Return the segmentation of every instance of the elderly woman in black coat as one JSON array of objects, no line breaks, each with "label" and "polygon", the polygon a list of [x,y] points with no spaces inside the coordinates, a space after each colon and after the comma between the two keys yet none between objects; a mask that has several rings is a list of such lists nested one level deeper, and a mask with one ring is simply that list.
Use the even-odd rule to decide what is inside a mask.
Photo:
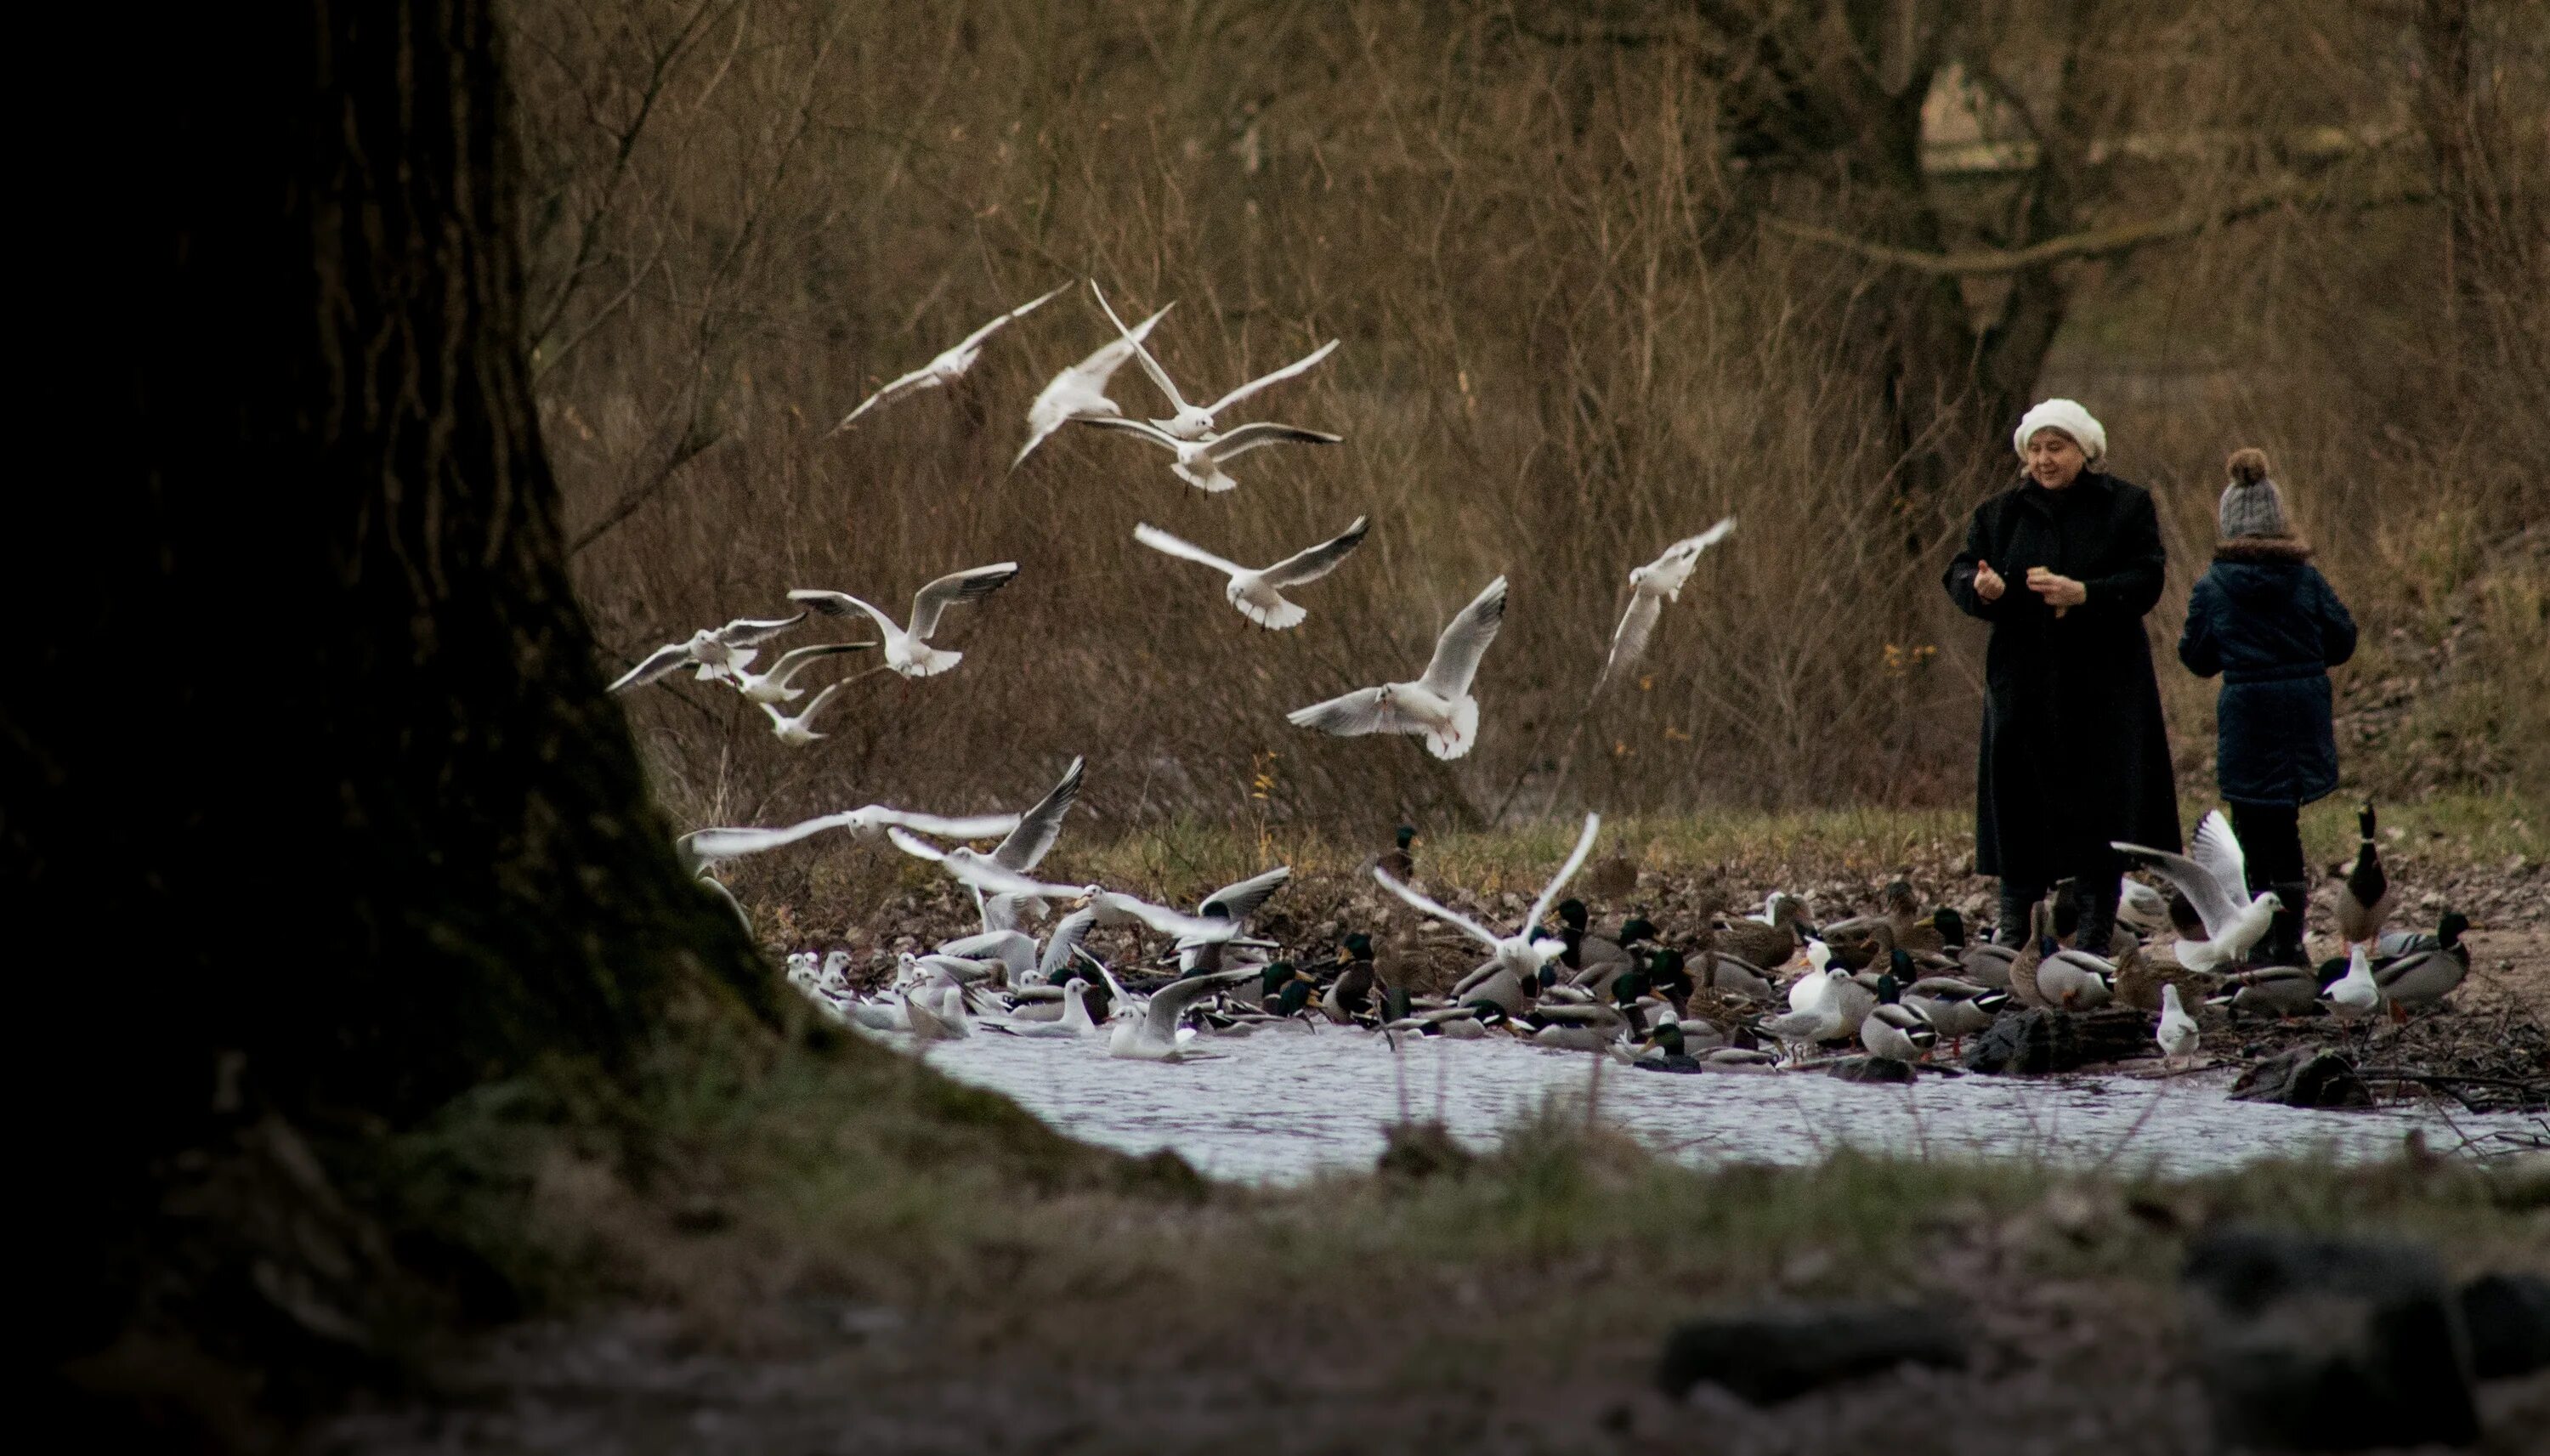
[{"label": "elderly woman in black coat", "polygon": [[1943,583],[1959,609],[1992,625],[1986,667],[1987,694],[1978,764],[1976,869],[2001,878],[2000,937],[2008,944],[2025,933],[2029,910],[2057,881],[2072,880],[2080,917],[2075,942],[2103,953],[2111,935],[2123,865],[2110,840],[2176,850],[2182,844],[2170,751],[2143,619],[2163,591],[2166,558],[2150,494],[2100,469],[2107,443],[2103,427],[2079,404],[2056,398],[2029,410],[2012,437],[2025,469],[2021,481],[1980,504]]}]

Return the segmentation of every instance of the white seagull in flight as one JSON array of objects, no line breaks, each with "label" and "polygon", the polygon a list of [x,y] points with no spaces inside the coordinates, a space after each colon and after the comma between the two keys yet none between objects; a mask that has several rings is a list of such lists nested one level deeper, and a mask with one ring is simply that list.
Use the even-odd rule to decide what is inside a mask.
[{"label": "white seagull in flight", "polygon": [[942,838],[959,840],[987,838],[1012,832],[1021,817],[1009,814],[953,818],[904,811],[881,805],[870,805],[852,810],[824,815],[783,827],[713,827],[696,830],[675,840],[685,862],[697,867],[775,849],[833,829],[847,829],[858,841],[883,841],[887,828],[898,826]]},{"label": "white seagull in flight", "polygon": [[2210,811],[2196,828],[2188,857],[2114,840],[2110,848],[2159,872],[2184,895],[2202,920],[2207,937],[2202,941],[2182,938],[2175,949],[2179,964],[2193,971],[2236,968],[2268,928],[2282,902],[2272,890],[2249,896],[2244,852],[2221,811]]},{"label": "white seagull in flight", "polygon": [[979,600],[1001,589],[1019,572],[1018,562],[1004,562],[952,573],[926,584],[914,597],[908,630],[865,601],[841,592],[804,589],[789,592],[789,599],[826,616],[844,616],[856,610],[868,614],[883,634],[884,665],[908,679],[941,674],[957,665],[963,653],[928,645],[946,608],[957,603]]},{"label": "white seagull in flight", "polygon": [[1028,413],[1029,437],[1012,462],[1013,472],[1046,438],[1072,419],[1121,416],[1121,407],[1104,392],[1115,373],[1131,358],[1141,340],[1172,307],[1173,303],[1055,376],[1036,397]]},{"label": "white seagull in flight", "polygon": [[1415,909],[1479,940],[1491,952],[1493,963],[1509,969],[1527,982],[1535,980],[1544,965],[1564,952],[1566,942],[1560,937],[1535,938],[1534,934],[1562,890],[1584,864],[1600,830],[1600,815],[1589,813],[1575,847],[1556,875],[1548,882],[1514,934],[1505,937],[1404,884],[1376,865],[1371,872],[1376,881]]},{"label": "white seagull in flight", "polygon": [[1189,404],[1137,335],[1126,329],[1092,279],[1092,290],[1118,330],[1133,344],[1135,357],[1172,406],[1171,418],[1149,422],[1173,440],[1202,441],[1217,434],[1217,417],[1224,411],[1274,384],[1296,377],[1317,365],[1339,345],[1334,338],[1305,357],[1237,387],[1207,408]]},{"label": "white seagull in flight", "polygon": [[1222,468],[1225,462],[1259,446],[1282,442],[1332,444],[1342,441],[1341,436],[1286,425],[1263,422],[1243,425],[1227,433],[1190,439],[1177,437],[1154,424],[1118,417],[1081,417],[1078,423],[1128,432],[1166,447],[1175,455],[1172,471],[1189,484],[1208,493],[1222,493],[1235,489],[1237,482]]},{"label": "white seagull in flight", "polygon": [[1281,588],[1306,584],[1328,574],[1360,545],[1368,530],[1368,518],[1358,517],[1341,534],[1264,568],[1254,570],[1237,565],[1147,524],[1136,525],[1134,539],[1164,554],[1217,569],[1226,575],[1226,597],[1234,608],[1261,628],[1280,631],[1299,625],[1309,614],[1280,594]]},{"label": "white seagull in flight", "polygon": [[988,339],[1011,322],[1024,316],[1071,286],[1068,282],[1017,308],[1000,315],[923,366],[884,385],[844,417],[834,433],[843,431],[872,407],[929,389],[946,386],[964,374],[974,364]]},{"label": "white seagull in flight", "polygon": [[1469,689],[1481,659],[1499,631],[1506,606],[1508,580],[1501,574],[1443,629],[1424,674],[1418,680],[1362,689],[1290,713],[1290,723],[1340,736],[1387,732],[1423,734],[1428,750],[1439,759],[1455,759],[1469,752],[1477,731],[1478,706]]},{"label": "white seagull in flight", "polygon": [[804,611],[783,620],[736,620],[717,630],[702,629],[684,641],[660,647],[609,686],[607,691],[616,692],[656,681],[685,665],[696,665],[698,679],[733,678],[736,672],[753,659],[755,646],[806,620]]},{"label": "white seagull in flight", "polygon": [[1699,555],[1730,533],[1736,520],[1729,516],[1704,532],[1673,543],[1655,560],[1628,573],[1632,592],[1626,611],[1616,628],[1606,664],[1597,682],[1597,689],[1612,680],[1617,672],[1634,662],[1645,650],[1666,600],[1679,601],[1679,593],[1694,570]]}]

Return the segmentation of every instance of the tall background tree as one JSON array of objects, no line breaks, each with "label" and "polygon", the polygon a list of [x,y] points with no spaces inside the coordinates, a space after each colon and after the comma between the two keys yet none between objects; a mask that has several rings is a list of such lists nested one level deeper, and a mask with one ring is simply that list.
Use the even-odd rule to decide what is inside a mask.
[{"label": "tall background tree", "polygon": [[[766,969],[733,918],[678,867],[564,571],[557,499],[529,394],[508,96],[492,6],[483,0],[182,10],[140,27],[89,16],[58,53],[116,57],[114,100],[46,150],[68,207],[45,242],[48,291],[80,316],[49,345],[34,415],[76,451],[11,531],[17,621],[46,623],[6,704],[6,852],[24,936],[53,928],[42,958],[21,957],[22,1082],[33,1090],[28,1323],[53,1398],[98,1400],[230,1440],[253,1433],[250,1411],[384,1356],[405,1316],[442,1297],[359,1196],[367,1152],[475,1086],[528,1073],[627,1088],[704,1028],[772,1017]],[[67,553],[91,579],[68,584],[40,566]]]}]

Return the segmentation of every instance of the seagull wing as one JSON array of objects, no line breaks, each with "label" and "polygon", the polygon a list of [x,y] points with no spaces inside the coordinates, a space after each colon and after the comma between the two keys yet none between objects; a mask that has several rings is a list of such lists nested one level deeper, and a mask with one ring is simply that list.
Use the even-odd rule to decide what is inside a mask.
[{"label": "seagull wing", "polygon": [[1278,867],[1221,889],[1200,904],[1198,914],[1207,918],[1224,917],[1235,922],[1243,921],[1257,910],[1274,892],[1288,881],[1292,872],[1289,866]]},{"label": "seagull wing", "polygon": [[1113,908],[1135,919],[1157,933],[1178,937],[1191,937],[1202,943],[1217,943],[1228,940],[1236,933],[1236,926],[1230,922],[1205,919],[1153,904],[1121,892],[1110,895],[1109,901]]},{"label": "seagull wing", "polygon": [[1443,698],[1457,698],[1467,693],[1481,659],[1500,629],[1507,602],[1507,579],[1501,575],[1453,619],[1440,634],[1431,659],[1419,685]]},{"label": "seagull wing", "polygon": [[1331,572],[1360,546],[1368,531],[1368,518],[1358,517],[1342,534],[1264,568],[1258,575],[1270,586],[1278,588],[1301,585],[1318,579]]},{"label": "seagull wing", "polygon": [[979,600],[999,590],[1018,574],[1019,566],[1015,561],[968,569],[949,574],[928,584],[916,594],[912,609],[911,636],[917,641],[925,641],[932,635],[945,609],[956,603]]},{"label": "seagull wing", "polygon": [[1049,933],[1039,960],[1038,972],[1041,979],[1050,983],[1070,965],[1073,955],[1097,920],[1097,911],[1083,908],[1060,919]]},{"label": "seagull wing", "polygon": [[1182,410],[1188,407],[1172,381],[1148,350],[1141,338],[1127,328],[1116,314],[1093,278],[1090,285],[1103,310],[1131,347],[1133,355],[1141,364],[1145,372],[1171,403],[1173,409]]},{"label": "seagull wing", "polygon": [[802,623],[808,614],[802,611],[791,617],[777,620],[758,620],[738,619],[716,631],[718,639],[732,647],[755,646]]},{"label": "seagull wing", "polygon": [[1633,590],[1630,601],[1616,629],[1609,653],[1596,685],[1598,689],[1613,679],[1617,672],[1632,663],[1643,654],[1661,615],[1661,597],[1643,590]]},{"label": "seagull wing", "polygon": [[898,810],[883,806],[869,806],[860,812],[883,824],[902,826],[915,832],[939,838],[959,840],[985,838],[1008,833],[1020,824],[1020,816],[1007,814],[958,818],[951,818]]},{"label": "seagull wing", "polygon": [[1257,966],[1188,977],[1171,983],[1150,995],[1145,1014],[1146,1033],[1167,1041],[1175,1038],[1178,1022],[1187,1009],[1201,999],[1226,987],[1239,985],[1262,974]]},{"label": "seagull wing", "polygon": [[1561,891],[1580,869],[1589,855],[1599,831],[1601,821],[1599,814],[1588,813],[1579,839],[1569,857],[1532,905],[1528,919],[1521,927],[1521,933],[1527,934],[1532,926],[1538,924],[1556,902]]},{"label": "seagull wing", "polygon": [[1702,533],[1673,543],[1649,566],[1650,578],[1658,589],[1670,595],[1678,592],[1688,579],[1700,554],[1722,539],[1734,528],[1735,518],[1729,516]]},{"label": "seagull wing", "polygon": [[978,890],[997,895],[1016,895],[1045,898],[1067,898],[1081,893],[1077,888],[1042,883],[994,863],[989,857],[962,851],[943,851],[898,826],[889,826],[887,833],[890,841],[910,855],[939,863],[952,877]]},{"label": "seagull wing", "polygon": [[763,679],[773,687],[784,686],[795,673],[819,657],[871,649],[879,645],[874,642],[847,642],[815,644],[791,650],[778,658]]},{"label": "seagull wing", "polygon": [[1068,289],[1071,285],[1067,282],[1029,302],[997,316],[969,335],[947,352],[961,354],[975,349],[998,331]]},{"label": "seagull wing", "polygon": [[2208,871],[2220,887],[2224,898],[2234,907],[2246,905],[2250,898],[2246,876],[2244,851],[2226,819],[2219,810],[2209,811],[2198,825],[2191,842],[2190,857]]},{"label": "seagull wing", "polygon": [[1265,375],[1236,387],[1213,405],[1207,412],[1218,416],[1225,410],[1266,388],[1299,375],[1316,366],[1338,346],[1339,340],[1333,339],[1305,357]]},{"label": "seagull wing", "polygon": [[883,385],[859,404],[835,426],[834,434],[847,430],[855,421],[874,407],[934,386],[937,382],[931,367],[924,366],[899,377]]},{"label": "seagull wing", "polygon": [[1331,444],[1341,442],[1342,436],[1288,425],[1260,422],[1243,425],[1217,437],[1208,444],[1206,454],[1218,464],[1260,446],[1282,442],[1321,443]]},{"label": "seagull wing", "polygon": [[790,591],[789,598],[822,615],[836,617],[849,615],[853,611],[866,613],[883,631],[891,635],[901,633],[903,629],[876,607],[846,593],[807,589]]},{"label": "seagull wing", "polygon": [[1117,416],[1085,416],[1076,418],[1075,423],[1090,426],[1132,433],[1175,451],[1180,443],[1177,438],[1147,422]]},{"label": "seagull wing", "polygon": [[826,815],[784,827],[709,827],[684,835],[677,842],[691,856],[703,862],[735,858],[775,849],[848,823],[846,815]]},{"label": "seagull wing", "polygon": [[616,693],[628,688],[654,682],[693,660],[687,641],[660,647],[610,685],[607,691]]},{"label": "seagull wing", "polygon": [[989,857],[1006,869],[1021,873],[1034,869],[1055,842],[1065,818],[1082,785],[1084,760],[1076,755],[1054,787],[1019,821],[1017,825]]},{"label": "seagull wing", "polygon": [[1290,724],[1341,736],[1414,730],[1415,725],[1383,702],[1383,687],[1372,687],[1357,690],[1287,714]]},{"label": "seagull wing", "polygon": [[841,681],[836,681],[826,686],[797,713],[794,721],[802,727],[810,724],[823,709],[846,684]]},{"label": "seagull wing", "polygon": [[1241,575],[1247,569],[1147,524],[1137,524],[1133,534],[1138,542],[1171,556],[1212,567],[1229,576]]},{"label": "seagull wing", "polygon": [[1082,417],[1094,401],[1105,401],[1105,391],[1114,373],[1130,357],[1137,342],[1168,310],[1167,306],[1130,332],[1056,374],[1032,402],[1028,413],[1029,436],[1010,466],[1014,471],[1042,441],[1069,420]]},{"label": "seagull wing", "polygon": [[2189,857],[2112,840],[2110,847],[2161,874],[2184,894],[2204,923],[2209,937],[2222,934],[2239,913],[2240,903],[2226,897],[2212,870]]},{"label": "seagull wing", "polygon": [[1376,866],[1372,871],[1373,878],[1386,889],[1420,912],[1463,931],[1495,951],[1502,946],[1502,939],[1474,921],[1437,903],[1417,890],[1403,884],[1380,868]]}]

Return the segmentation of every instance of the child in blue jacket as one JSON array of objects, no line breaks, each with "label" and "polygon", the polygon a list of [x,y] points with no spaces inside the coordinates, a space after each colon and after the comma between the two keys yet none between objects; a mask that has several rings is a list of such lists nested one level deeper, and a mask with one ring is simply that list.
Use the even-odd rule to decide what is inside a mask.
[{"label": "child in blue jacket", "polygon": [[2286,907],[2252,956],[2259,963],[2305,964],[2303,916],[2308,888],[2299,831],[2299,810],[2337,788],[2337,768],[2328,668],[2349,661],[2356,644],[2356,626],[2326,580],[2310,562],[2311,547],[2295,535],[2263,451],[2244,447],[2229,458],[2230,481],[2217,508],[2220,538],[2210,566],[2194,588],[2178,651],[2183,664],[2201,677],[2223,676],[2217,702],[2217,780],[2243,850],[2252,894],[2272,888]]}]

